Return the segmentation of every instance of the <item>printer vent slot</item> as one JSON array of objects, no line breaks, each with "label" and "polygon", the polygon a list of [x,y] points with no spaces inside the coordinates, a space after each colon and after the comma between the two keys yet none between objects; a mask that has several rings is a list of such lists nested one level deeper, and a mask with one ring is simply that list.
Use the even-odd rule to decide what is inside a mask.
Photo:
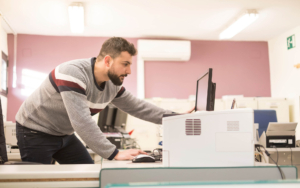
[{"label": "printer vent slot", "polygon": [[201,120],[199,119],[186,119],[185,126],[186,135],[201,135]]},{"label": "printer vent slot", "polygon": [[239,121],[228,121],[227,124],[227,131],[239,131]]}]

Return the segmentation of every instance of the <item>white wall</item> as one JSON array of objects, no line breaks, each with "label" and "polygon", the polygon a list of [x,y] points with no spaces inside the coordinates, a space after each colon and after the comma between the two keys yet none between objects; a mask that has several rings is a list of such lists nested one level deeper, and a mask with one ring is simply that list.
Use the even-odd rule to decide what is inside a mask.
[{"label": "white wall", "polygon": [[[269,53],[270,65],[271,87],[271,96],[278,98],[286,98],[291,99],[291,105],[290,110],[293,112],[290,118],[291,122],[300,122],[299,100],[300,94],[300,70],[294,67],[295,64],[300,64],[300,26],[298,26],[268,41]],[[292,36],[290,35],[295,35],[296,41],[296,47],[289,50],[287,48],[287,37]],[[300,139],[300,126],[298,123],[297,130],[297,139]]]},{"label": "white wall", "polygon": [[[3,27],[3,20],[0,14],[0,55],[1,59],[0,64],[0,79],[1,77],[1,71],[2,55],[2,50],[7,56],[8,54],[8,50],[7,37],[7,33]],[[1,96],[2,109],[3,115],[3,121],[6,121],[7,117],[7,98],[3,96]],[[1,89],[1,81],[0,83],[0,91]]]},{"label": "white wall", "polygon": [[[1,51],[3,51],[7,56],[8,54],[8,50],[7,37],[7,33],[3,27],[2,24],[3,26],[3,19],[1,18],[1,14],[0,17],[0,47]],[[2,54],[1,52],[1,56],[2,58]]]}]

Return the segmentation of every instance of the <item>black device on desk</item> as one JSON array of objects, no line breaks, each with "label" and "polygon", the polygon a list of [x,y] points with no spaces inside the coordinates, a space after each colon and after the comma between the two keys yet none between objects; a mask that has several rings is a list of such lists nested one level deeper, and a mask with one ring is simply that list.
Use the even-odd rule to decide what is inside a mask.
[{"label": "black device on desk", "polygon": [[136,156],[132,159],[133,164],[134,163],[149,162],[155,162],[155,158],[152,156],[144,154],[141,154]]},{"label": "black device on desk", "polygon": [[267,143],[267,148],[294,148],[295,146],[295,136],[267,136],[267,140],[266,145]]},{"label": "black device on desk", "polygon": [[98,121],[98,125],[101,131],[104,132],[122,132],[123,127],[125,127],[127,119],[127,113],[126,113],[119,109],[111,105],[109,105],[103,109],[99,114]]},{"label": "black device on desk", "polygon": [[98,125],[101,131],[105,134],[107,139],[113,144],[116,145],[117,149],[121,149],[124,136],[123,137],[123,132],[125,132],[124,128],[126,124],[127,118],[127,113],[126,113],[112,105],[109,105],[101,111],[99,115],[98,121]]},{"label": "black device on desk", "polygon": [[274,123],[270,122],[267,129],[266,136],[266,144],[267,148],[293,148],[296,146],[295,131],[297,124],[298,123]]},{"label": "black device on desk", "polygon": [[133,158],[132,162],[134,163],[151,162],[162,161],[162,150],[161,148],[157,148],[156,150],[155,148],[151,154],[151,151],[145,151],[148,155],[143,154],[139,155],[137,155],[137,156]]}]

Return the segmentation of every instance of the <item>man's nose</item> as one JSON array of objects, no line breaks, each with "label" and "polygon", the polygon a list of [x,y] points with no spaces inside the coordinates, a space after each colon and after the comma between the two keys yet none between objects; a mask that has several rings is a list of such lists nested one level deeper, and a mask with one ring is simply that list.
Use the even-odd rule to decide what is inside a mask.
[{"label": "man's nose", "polygon": [[126,70],[126,74],[131,74],[131,67],[129,65]]}]

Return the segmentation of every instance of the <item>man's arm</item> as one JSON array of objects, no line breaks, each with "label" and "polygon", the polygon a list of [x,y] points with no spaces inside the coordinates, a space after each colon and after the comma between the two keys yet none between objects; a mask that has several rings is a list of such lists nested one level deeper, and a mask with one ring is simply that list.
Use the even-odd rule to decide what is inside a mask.
[{"label": "man's arm", "polygon": [[[158,107],[154,105],[143,100],[139,99],[135,97],[129,92],[125,90],[125,91],[120,94],[117,95],[115,99],[113,99],[111,103],[115,105],[115,106],[131,115],[136,117],[153,123],[160,124],[162,123],[162,120],[163,114],[170,114],[174,112],[167,110]],[[119,90],[122,91],[122,90],[123,89]]]},{"label": "man's arm", "polygon": [[118,151],[116,148],[116,146],[109,142],[99,128],[96,123],[91,116],[91,112],[89,104],[87,100],[86,92],[87,82],[84,76],[84,72],[76,67],[67,65],[63,65],[57,67],[52,73],[52,79],[53,85],[60,94],[66,110],[70,121],[73,128],[77,133],[92,150],[101,156],[105,158],[112,159],[117,155]]},{"label": "man's arm", "polygon": [[95,152],[101,156],[108,159],[113,159],[118,152],[115,145],[114,145],[108,140],[106,138],[99,128],[96,123],[91,117],[90,110],[87,104],[87,100],[85,95],[79,94],[73,91],[69,91],[67,92],[61,92],[61,95],[68,114],[69,118],[71,122],[72,126],[77,133],[90,148]]},{"label": "man's arm", "polygon": [[89,109],[84,101],[86,101],[86,97],[78,95],[74,92],[68,93],[62,93],[64,103],[65,103],[68,114],[74,129],[77,133],[85,142],[92,150],[101,156],[110,160],[114,159],[119,160],[132,160],[135,155],[142,154],[147,154],[140,150],[135,149],[120,151],[108,140],[106,138],[100,130],[96,124],[94,120],[92,120]]}]

